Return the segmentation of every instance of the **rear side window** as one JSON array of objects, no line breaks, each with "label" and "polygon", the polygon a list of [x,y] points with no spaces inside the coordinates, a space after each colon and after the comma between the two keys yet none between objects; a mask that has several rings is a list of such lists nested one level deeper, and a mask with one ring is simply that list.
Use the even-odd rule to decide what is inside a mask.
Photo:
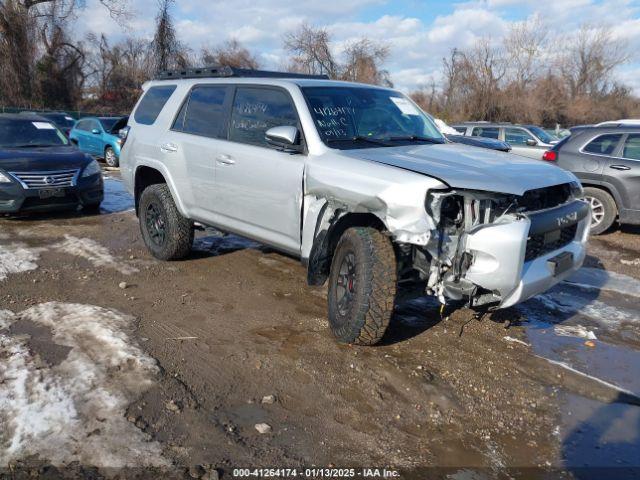
[{"label": "rear side window", "polygon": [[173,128],[177,130],[192,134],[216,138],[226,138],[225,117],[225,100],[229,90],[228,86],[196,86],[191,92],[189,97],[182,107],[175,121]]},{"label": "rear side window", "polygon": [[491,127],[475,127],[472,132],[472,136],[479,136],[487,138],[499,139],[499,128]]},{"label": "rear side window", "polygon": [[526,145],[528,140],[535,140],[528,132],[523,129],[517,128],[505,128],[505,141],[511,144]]},{"label": "rear side window", "polygon": [[622,136],[621,134],[608,134],[604,135],[600,135],[587,144],[583,149],[584,152],[607,156],[612,155]]},{"label": "rear side window", "polygon": [[248,88],[238,87],[234,101],[229,134],[229,140],[261,146],[268,146],[265,137],[265,132],[269,129],[276,126],[298,126],[298,121],[296,111],[289,96],[283,91],[275,89],[259,88]]},{"label": "rear side window", "polygon": [[636,160],[640,160],[640,134],[630,134],[627,138],[624,145],[623,156],[625,158]]},{"label": "rear side window", "polygon": [[134,115],[135,121],[140,124],[148,125],[152,125],[156,120],[161,111],[170,97],[176,89],[176,85],[164,85],[149,88],[143,97]]}]

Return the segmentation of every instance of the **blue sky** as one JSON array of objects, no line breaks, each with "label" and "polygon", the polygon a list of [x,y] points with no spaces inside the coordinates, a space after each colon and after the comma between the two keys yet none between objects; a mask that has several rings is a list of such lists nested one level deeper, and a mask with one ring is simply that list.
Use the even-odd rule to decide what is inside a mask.
[{"label": "blue sky", "polygon": [[[213,46],[231,38],[236,38],[255,53],[265,68],[277,68],[285,63],[286,54],[282,49],[282,36],[304,21],[327,28],[335,41],[336,50],[343,43],[366,36],[387,43],[392,49],[386,65],[396,86],[404,90],[411,90],[434,79],[439,82],[442,60],[453,47],[464,48],[472,46],[484,36],[497,41],[508,32],[510,27],[535,15],[541,16],[550,35],[558,37],[554,44],[561,50],[563,42],[562,37],[571,35],[583,24],[611,26],[614,36],[626,42],[633,58],[617,72],[618,77],[640,93],[640,0],[621,0],[597,1],[593,0],[473,0],[462,2],[415,0],[235,0],[229,1],[177,0],[173,11],[180,39],[197,53],[203,45]],[[99,4],[99,0],[87,0],[87,7],[80,15],[78,24],[80,36],[87,32],[106,33],[112,40],[130,34],[150,37],[153,33],[156,0],[130,0],[131,17],[122,25],[114,21]]]}]

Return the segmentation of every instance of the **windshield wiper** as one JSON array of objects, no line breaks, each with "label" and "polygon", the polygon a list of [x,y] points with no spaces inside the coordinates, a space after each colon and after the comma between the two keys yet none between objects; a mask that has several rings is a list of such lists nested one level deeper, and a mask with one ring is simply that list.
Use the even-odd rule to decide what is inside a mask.
[{"label": "windshield wiper", "polygon": [[387,147],[392,145],[381,139],[363,136],[353,136],[355,137],[343,138],[337,138],[327,139],[327,143],[348,142],[352,142],[357,143],[355,142],[369,143],[374,145],[383,146]]},{"label": "windshield wiper", "polygon": [[445,142],[439,138],[429,137],[425,137],[413,135],[410,136],[399,136],[389,137],[389,141],[395,141],[426,142],[436,144],[441,144]]}]

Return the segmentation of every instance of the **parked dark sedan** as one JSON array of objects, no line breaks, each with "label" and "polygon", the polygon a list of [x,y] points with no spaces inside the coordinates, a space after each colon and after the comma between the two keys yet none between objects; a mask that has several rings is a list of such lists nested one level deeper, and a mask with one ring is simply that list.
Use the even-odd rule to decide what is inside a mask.
[{"label": "parked dark sedan", "polygon": [[80,207],[89,211],[98,211],[104,195],[104,189],[100,166],[89,156],[80,152],[54,124],[38,116],[18,115],[0,115],[0,213],[13,213],[33,211],[43,211]]},{"label": "parked dark sedan", "polygon": [[474,137],[462,135],[450,135],[448,134],[444,136],[452,142],[490,149],[506,152],[511,151],[511,146],[509,143],[499,140],[483,137]]}]

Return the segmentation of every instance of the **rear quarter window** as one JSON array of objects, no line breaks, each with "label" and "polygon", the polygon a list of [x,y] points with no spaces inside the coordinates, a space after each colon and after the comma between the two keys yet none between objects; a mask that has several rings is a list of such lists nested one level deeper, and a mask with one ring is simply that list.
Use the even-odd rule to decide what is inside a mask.
[{"label": "rear quarter window", "polygon": [[609,156],[612,155],[622,137],[622,134],[605,134],[597,137],[590,141],[587,145],[583,147],[583,151],[587,153],[591,153],[599,155]]},{"label": "rear quarter window", "polygon": [[163,85],[149,88],[144,95],[134,115],[134,118],[137,123],[145,125],[152,125],[156,120],[158,116],[173,93],[176,89],[176,85]]}]

